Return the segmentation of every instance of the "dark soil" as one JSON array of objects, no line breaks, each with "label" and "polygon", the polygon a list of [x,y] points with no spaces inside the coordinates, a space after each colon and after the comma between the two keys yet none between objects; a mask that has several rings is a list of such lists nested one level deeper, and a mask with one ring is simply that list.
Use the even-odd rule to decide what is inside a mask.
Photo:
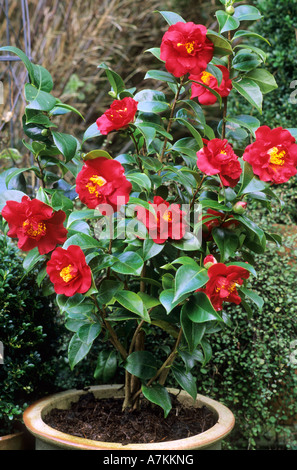
[{"label": "dark soil", "polygon": [[148,443],[175,440],[189,437],[204,432],[216,423],[216,419],[211,411],[205,407],[199,408],[185,408],[178,401],[175,396],[172,396],[172,409],[165,420],[163,410],[158,406],[153,405],[145,399],[141,405],[141,411],[122,411],[122,398],[96,399],[92,392],[81,396],[78,402],[72,404],[70,410],[53,409],[48,415],[43,418],[46,424],[60,431],[71,435],[98,441],[115,442],[123,444],[136,443]]}]

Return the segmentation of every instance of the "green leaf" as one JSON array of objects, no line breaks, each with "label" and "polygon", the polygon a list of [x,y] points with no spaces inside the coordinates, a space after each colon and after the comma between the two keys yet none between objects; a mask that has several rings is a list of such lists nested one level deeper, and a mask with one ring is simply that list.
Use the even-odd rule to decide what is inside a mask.
[{"label": "green leaf", "polygon": [[192,124],[185,119],[178,116],[176,116],[177,121],[185,126],[189,130],[196,141],[199,147],[199,148],[203,148],[203,143],[202,138],[200,134],[195,128]]},{"label": "green leaf", "polygon": [[230,16],[229,14],[222,10],[218,10],[215,14],[217,18],[219,25],[221,35],[224,32],[230,31],[236,29],[240,26],[240,22],[234,16]]},{"label": "green leaf", "polygon": [[21,191],[17,190],[8,190],[0,193],[0,210],[1,212],[4,206],[5,206],[7,201],[11,200],[14,201],[21,202],[22,198],[27,195]]},{"label": "green leaf", "polygon": [[88,127],[84,133],[82,140],[82,143],[89,139],[100,136],[101,134],[97,126],[96,122],[95,122]]},{"label": "green leaf", "polygon": [[105,384],[110,383],[116,372],[117,366],[117,356],[116,351],[112,350],[112,351],[103,350],[99,352],[97,361],[96,368],[94,372],[94,378],[99,381]]},{"label": "green leaf", "polygon": [[235,90],[239,93],[253,106],[258,110],[261,115],[262,113],[262,106],[263,96],[259,86],[252,80],[248,78],[244,78],[237,81],[233,81],[233,86]]},{"label": "green leaf", "polygon": [[67,239],[63,246],[64,249],[68,248],[71,245],[78,245],[83,250],[91,248],[100,248],[100,244],[99,241],[88,235],[82,233],[80,234],[78,233],[71,236],[71,237]]},{"label": "green leaf", "polygon": [[173,300],[175,295],[175,293],[174,289],[164,289],[160,294],[160,301],[163,306],[166,310],[167,314],[168,314],[178,305],[187,297],[187,294],[186,294],[177,300],[175,301]]},{"label": "green leaf", "polygon": [[219,227],[215,227],[212,231],[212,235],[214,240],[218,247],[220,252],[220,262],[224,263],[228,259],[233,256],[238,248],[239,244],[239,240],[236,234],[229,230]]},{"label": "green leaf", "polygon": [[251,232],[252,232],[253,236],[257,241],[260,246],[265,250],[266,244],[266,239],[265,232],[259,227],[251,220],[247,217],[243,215],[235,215],[234,213],[234,218],[240,222],[242,224]]},{"label": "green leaf", "polygon": [[197,391],[196,378],[189,372],[179,365],[174,365],[174,363],[171,369],[174,377],[177,382],[193,399],[194,400],[196,400],[197,395]]},{"label": "green leaf", "polygon": [[259,310],[259,312],[262,312],[264,301],[256,292],[250,289],[248,289],[244,287],[240,287],[239,290],[240,293],[241,291],[244,295],[255,303]]},{"label": "green leaf", "polygon": [[91,348],[92,344],[93,343],[85,343],[81,341],[76,332],[72,337],[69,343],[68,352],[68,357],[69,363],[71,370],[88,354]]},{"label": "green leaf", "polygon": [[117,292],[114,296],[115,299],[126,309],[138,315],[143,319],[148,322],[150,322],[150,318],[147,311],[145,306],[144,305],[143,301],[139,295],[131,291],[123,290]]},{"label": "green leaf", "polygon": [[100,302],[100,303],[105,304],[109,303],[114,297],[116,293],[124,288],[124,284],[122,282],[105,279],[100,285],[100,287],[98,293],[98,298]]},{"label": "green leaf", "polygon": [[136,183],[138,187],[142,190],[150,191],[151,187],[151,181],[149,177],[146,174],[142,173],[138,173],[134,172],[136,173],[126,173],[126,177],[128,181]]},{"label": "green leaf", "polygon": [[159,11],[159,12],[167,22],[170,25],[176,24],[177,22],[181,22],[185,23],[186,21],[179,15],[174,12],[168,11]]},{"label": "green leaf", "polygon": [[206,331],[206,325],[202,323],[193,323],[189,318],[186,310],[182,309],[180,317],[182,329],[187,342],[190,354],[193,354],[197,347],[201,342]]},{"label": "green leaf", "polygon": [[155,48],[150,48],[144,51],[145,52],[149,52],[155,56],[156,58],[162,62],[165,62],[160,59],[160,48],[154,47]]},{"label": "green leaf", "polygon": [[159,81],[164,81],[168,83],[171,83],[176,84],[177,82],[174,76],[168,72],[163,71],[159,70],[149,70],[146,74],[144,78],[145,79],[153,79]]},{"label": "green leaf", "polygon": [[176,271],[175,282],[175,295],[173,301],[176,301],[181,298],[184,294],[188,293],[193,292],[205,285],[208,280],[207,270],[197,265],[197,268],[195,269],[191,266],[187,265],[183,265]]},{"label": "green leaf", "polygon": [[116,260],[115,264],[110,268],[117,273],[128,275],[129,274],[139,276],[141,272],[143,265],[143,259],[136,253],[131,251],[127,251],[115,256]]},{"label": "green leaf", "polygon": [[235,56],[232,62],[232,66],[235,70],[243,72],[249,72],[259,66],[262,62],[258,55],[254,53],[247,50],[240,50]]},{"label": "green leaf", "polygon": [[156,359],[154,355],[148,351],[135,351],[128,356],[124,365],[125,369],[131,374],[135,376],[144,380],[147,380],[155,376],[158,369],[156,362]]},{"label": "green leaf", "polygon": [[236,6],[233,16],[235,18],[239,21],[254,21],[258,20],[262,18],[262,16],[260,12],[256,7],[249,5],[241,5],[237,7]]},{"label": "green leaf", "polygon": [[222,319],[216,311],[212,305],[207,295],[203,292],[197,292],[190,298],[188,302],[186,302],[182,309],[184,314],[194,323],[204,323],[210,321],[222,321]]},{"label": "green leaf", "polygon": [[264,69],[257,69],[249,72],[246,76],[247,78],[251,79],[258,85],[260,89],[263,94],[266,94],[272,91],[278,87],[274,77],[271,73]]},{"label": "green leaf", "polygon": [[52,91],[53,87],[53,81],[51,75],[48,70],[43,67],[43,66],[36,64],[32,64],[33,67],[34,81],[35,86],[43,91],[48,92],[48,93]]},{"label": "green leaf", "polygon": [[214,44],[214,54],[217,55],[223,55],[221,56],[232,54],[233,52],[232,47],[229,41],[222,36],[216,32],[211,30],[208,30],[207,34],[207,38]]},{"label": "green leaf", "polygon": [[145,397],[146,398],[153,403],[154,403],[161,407],[164,411],[164,417],[166,418],[168,415],[172,407],[170,397],[168,392],[166,388],[158,384],[148,387],[142,384],[142,392]]},{"label": "green leaf", "polygon": [[267,39],[260,35],[256,33],[249,31],[243,30],[239,30],[238,32],[237,30],[233,37],[232,41],[233,41],[240,38],[247,37],[255,37],[255,38],[263,40],[270,45],[271,45],[269,41]]},{"label": "green leaf", "polygon": [[84,161],[91,160],[101,157],[112,159],[112,157],[107,151],[99,149],[96,149],[92,150],[86,154],[83,155],[83,159]]},{"label": "green leaf", "polygon": [[63,103],[59,101],[58,101],[56,105],[59,109],[64,109],[68,111],[71,111],[78,115],[84,120],[84,118],[82,114],[74,107],[68,104]]},{"label": "green leaf", "polygon": [[240,116],[232,117],[227,116],[227,124],[228,126],[228,122],[234,123],[240,125],[240,126],[246,128],[255,138],[255,133],[258,128],[259,126],[260,128],[260,121],[256,118],[254,116],[246,115],[238,115]]},{"label": "green leaf", "polygon": [[21,59],[25,66],[28,72],[31,82],[35,84],[34,69],[33,65],[29,59],[23,51],[15,47],[11,46],[3,46],[5,47],[0,47],[0,51],[2,51],[11,52],[15,54]]},{"label": "green leaf", "polygon": [[23,267],[24,269],[27,273],[33,269],[37,263],[45,259],[44,258],[43,256],[39,254],[38,248],[36,247],[28,252],[23,262]]},{"label": "green leaf", "polygon": [[26,108],[31,109],[43,111],[47,112],[52,110],[56,103],[56,98],[49,93],[41,90],[32,85],[27,83],[25,86],[25,98],[29,103]]},{"label": "green leaf", "polygon": [[144,240],[143,247],[143,260],[146,261],[156,256],[163,250],[164,246],[164,244],[157,244],[150,238],[148,238]]},{"label": "green leaf", "polygon": [[106,73],[108,79],[111,86],[112,90],[115,94],[117,96],[123,91],[125,90],[125,85],[121,77],[115,72],[108,67],[105,63],[101,63],[98,67],[104,69]]},{"label": "green leaf", "polygon": [[101,331],[101,327],[100,323],[87,323],[80,327],[77,333],[78,338],[84,343],[88,344],[92,344],[95,339],[97,338]]},{"label": "green leaf", "polygon": [[68,162],[73,159],[76,153],[77,149],[77,141],[72,135],[53,131],[52,132],[53,139],[55,144],[59,150],[64,156],[66,160],[66,162]]}]

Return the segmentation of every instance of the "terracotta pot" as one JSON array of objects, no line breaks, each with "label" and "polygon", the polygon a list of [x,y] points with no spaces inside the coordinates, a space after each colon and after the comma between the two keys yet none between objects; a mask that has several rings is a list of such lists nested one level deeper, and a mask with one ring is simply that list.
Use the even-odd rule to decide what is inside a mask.
[{"label": "terracotta pot", "polygon": [[16,433],[3,436],[0,436],[0,451],[3,450],[30,450],[34,449],[34,440],[32,439],[32,435],[27,432],[27,430],[24,432],[18,432]]},{"label": "terracotta pot", "polygon": [[[25,425],[30,432],[35,436],[36,442],[35,446],[36,450],[148,450],[191,450],[198,449],[217,450],[221,449],[221,440],[228,435],[234,427],[235,421],[233,414],[229,409],[220,403],[204,396],[198,395],[195,406],[199,407],[206,405],[217,417],[217,423],[210,429],[198,435],[180,440],[159,443],[139,444],[132,444],[124,445],[117,443],[102,442],[82,438],[63,433],[50,427],[43,421],[43,417],[53,408],[67,409],[71,403],[78,401],[80,395],[86,393],[81,390],[69,390],[45,398],[38,401],[27,408],[24,413],[23,418]],[[123,397],[123,388],[121,385],[92,386],[88,391],[93,392],[96,398]],[[174,389],[168,389],[169,392],[179,394],[178,399],[193,406],[193,399],[185,392]]]}]

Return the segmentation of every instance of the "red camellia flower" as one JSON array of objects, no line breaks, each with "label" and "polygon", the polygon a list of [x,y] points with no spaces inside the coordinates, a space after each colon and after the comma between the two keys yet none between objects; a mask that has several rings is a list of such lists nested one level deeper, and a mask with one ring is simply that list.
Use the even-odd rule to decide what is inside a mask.
[{"label": "red camellia flower", "polygon": [[171,204],[159,196],[155,196],[153,202],[149,202],[152,206],[155,212],[154,213],[142,207],[137,206],[137,218],[146,226],[149,235],[155,243],[160,244],[164,243],[168,239],[178,240],[182,239],[185,234],[187,225],[186,221],[184,219],[185,213],[180,210],[180,204]]},{"label": "red camellia flower", "polygon": [[213,265],[207,271],[209,278],[208,282],[206,284],[205,288],[198,290],[205,293],[209,298],[216,311],[222,310],[223,302],[229,302],[237,304],[240,304],[241,299],[237,291],[237,287],[243,285],[243,280],[249,278],[249,272],[244,268],[234,265],[227,266],[221,262]]},{"label": "red camellia flower", "polygon": [[46,254],[53,250],[59,244],[63,244],[67,238],[67,230],[63,224],[66,217],[65,212],[61,210],[55,211],[48,205],[37,199],[32,200],[27,196],[23,196],[21,202],[12,201],[8,201],[2,210],[2,217],[7,221],[9,228],[8,235],[9,237],[18,239],[18,247],[23,251],[29,251],[36,247],[41,255]]},{"label": "red camellia flower", "polygon": [[[203,83],[218,93],[221,97],[225,97],[229,95],[232,89],[232,82],[229,76],[229,71],[225,66],[217,65],[216,67],[222,71],[222,80],[220,86],[218,86],[218,82],[216,77],[210,73],[206,71],[204,71],[198,75],[190,74],[189,79],[198,82]],[[193,82],[191,88],[191,99],[198,97],[199,104],[206,105],[212,105],[217,101],[217,97],[206,88],[202,85]]]},{"label": "red camellia flower", "polygon": [[90,289],[92,281],[91,269],[86,263],[85,256],[81,248],[75,245],[71,245],[66,250],[61,247],[57,247],[53,252],[50,259],[47,263],[46,270],[57,294],[63,294],[70,297],[77,293],[85,293]]},{"label": "red camellia flower", "polygon": [[242,170],[237,156],[234,152],[232,146],[228,143],[227,139],[222,140],[216,138],[207,142],[203,149],[197,152],[197,165],[200,170],[207,175],[219,175],[223,185],[233,187],[238,183]]},{"label": "red camellia flower", "polygon": [[99,117],[96,121],[97,126],[101,134],[105,135],[112,131],[124,128],[128,126],[134,119],[137,109],[138,102],[130,97],[126,97],[121,100],[116,100],[112,103],[110,107],[103,115]]},{"label": "red camellia flower", "polygon": [[126,178],[124,174],[124,169],[120,162],[103,157],[98,157],[98,158],[86,161],[81,170],[78,174],[76,180],[76,191],[78,194],[80,199],[85,205],[91,209],[95,209],[99,204],[109,204],[115,211],[118,205],[122,205],[127,203],[129,199],[129,195],[132,189],[132,185]]},{"label": "red camellia flower", "polygon": [[232,217],[234,216],[228,214],[227,219],[225,220],[225,213],[221,212],[208,208],[205,215],[202,218],[203,227],[202,228],[202,235],[204,239],[208,241],[212,239],[212,234],[211,236],[212,229],[216,227],[220,227],[225,228],[231,230],[235,229],[240,223]]},{"label": "red camellia flower", "polygon": [[275,184],[280,184],[287,181],[297,173],[297,147],[296,140],[289,131],[280,127],[272,129],[267,126],[260,126],[256,132],[256,138],[255,142],[247,146],[243,155],[243,159],[252,165],[253,171],[262,181],[270,181]]},{"label": "red camellia flower", "polygon": [[204,25],[198,25],[191,22],[184,23],[179,22],[170,26],[166,33],[164,34],[160,48],[161,52],[160,56],[161,60],[165,61],[165,66],[168,72],[172,73],[176,77],[180,77],[188,73],[197,74],[206,69],[207,65],[213,58],[214,44],[206,37],[207,29]]}]

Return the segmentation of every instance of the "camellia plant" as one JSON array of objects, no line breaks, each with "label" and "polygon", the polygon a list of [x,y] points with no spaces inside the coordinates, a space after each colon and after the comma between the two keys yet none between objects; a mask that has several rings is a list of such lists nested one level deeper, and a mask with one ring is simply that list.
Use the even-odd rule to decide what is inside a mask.
[{"label": "camellia plant", "polygon": [[[53,83],[50,73],[40,65],[33,64],[21,50],[7,46],[0,49],[17,54],[27,67],[29,82],[25,86],[26,109],[23,118],[24,144],[34,157],[34,164],[28,168],[19,168],[7,175],[6,184],[22,173],[28,177],[33,173],[40,179],[40,188],[30,196],[15,189],[9,189],[1,195],[2,227],[9,237],[17,239],[20,250],[25,251],[24,266],[27,271],[39,267],[37,281],[47,293],[55,291],[57,304],[65,317],[66,326],[73,334],[68,351],[71,369],[87,356],[95,341],[111,342],[112,352],[100,351],[94,378],[112,377],[117,367],[123,368],[125,375],[125,395],[123,409],[140,407],[140,395],[163,408],[166,417],[172,406],[166,386],[168,374],[195,399],[198,387],[192,370],[196,363],[206,364],[211,356],[211,338],[225,328],[232,328],[232,318],[223,309],[231,303],[240,304],[250,316],[255,308],[261,310],[264,301],[253,289],[254,255],[264,252],[267,240],[280,243],[278,236],[268,233],[254,223],[247,210],[254,199],[268,207],[276,197],[272,187],[286,181],[297,173],[296,129],[270,128],[251,115],[229,116],[227,104],[230,94],[239,94],[261,113],[264,95],[277,87],[274,77],[265,69],[265,52],[252,45],[253,37],[268,40],[241,28],[241,22],[260,20],[261,15],[255,7],[247,5],[233,6],[233,0],[221,0],[225,8],[216,12],[218,31],[209,30],[168,11],[159,12],[168,25],[159,47],[149,49],[159,67],[146,73],[145,79],[157,86],[138,90],[127,87],[120,76],[103,63],[98,66],[105,71],[110,87],[110,107],[87,129],[81,139],[56,131],[55,116],[78,111],[52,95]],[[113,156],[99,146],[110,133],[115,133],[118,145],[122,142],[129,151]],[[205,111],[215,104],[221,111],[220,122],[215,130],[206,122]],[[167,342],[156,353],[152,339],[158,328]],[[92,150],[85,151],[87,141],[93,144]]]}]

